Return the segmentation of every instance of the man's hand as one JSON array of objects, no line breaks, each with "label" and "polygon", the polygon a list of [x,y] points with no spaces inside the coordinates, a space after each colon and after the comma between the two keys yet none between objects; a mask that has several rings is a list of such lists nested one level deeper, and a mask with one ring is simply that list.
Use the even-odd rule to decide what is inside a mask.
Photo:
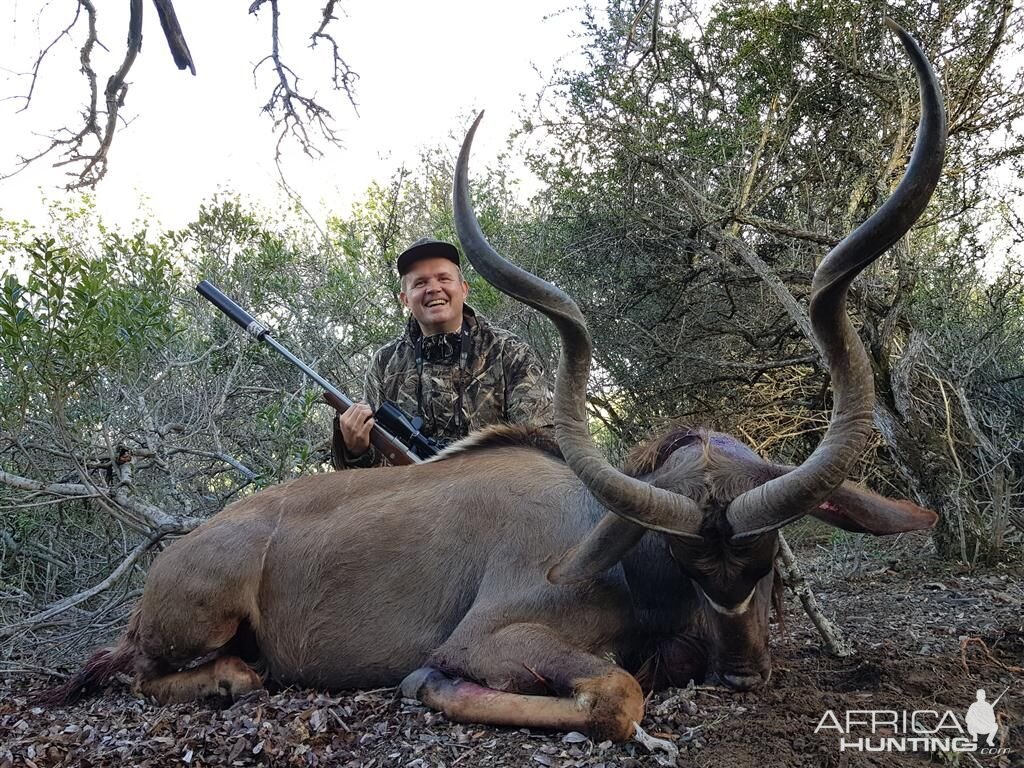
[{"label": "man's hand", "polygon": [[358,402],[337,417],[347,451],[354,457],[360,456],[368,450],[370,446],[369,434],[375,423],[371,407],[366,402]]}]

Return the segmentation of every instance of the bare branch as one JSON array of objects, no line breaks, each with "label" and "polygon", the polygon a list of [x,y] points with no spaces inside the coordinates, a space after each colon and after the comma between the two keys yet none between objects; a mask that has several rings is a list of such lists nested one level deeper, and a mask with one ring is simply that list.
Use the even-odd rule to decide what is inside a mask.
[{"label": "bare branch", "polygon": [[184,37],[173,6],[171,0],[153,0],[163,30],[175,63],[179,70],[189,69],[192,75],[196,75],[196,71],[192,57]]},{"label": "bare branch", "polygon": [[630,24],[623,55],[624,59],[628,56],[631,47],[633,34],[647,10],[653,4],[651,12],[652,19],[651,24],[650,43],[630,69],[632,75],[648,57],[652,57],[655,65],[655,74],[648,86],[647,95],[649,99],[651,88],[661,77],[661,62],[658,50],[658,38],[661,0],[646,0]]},{"label": "bare branch", "polygon": [[731,218],[736,222],[749,225],[773,234],[823,245],[833,247],[839,242],[838,238],[816,232],[804,230],[781,223],[739,211],[732,214]]},{"label": "bare branch", "polygon": [[[131,10],[127,48],[123,61],[115,74],[109,78],[104,92],[106,108],[106,120],[99,147],[92,156],[79,156],[64,162],[76,162],[85,161],[85,167],[78,175],[78,180],[68,185],[68,189],[92,188],[105,176],[108,166],[107,157],[117,126],[119,110],[123,106],[128,87],[125,80],[141,48],[142,38],[142,0],[131,0]],[[93,121],[98,119],[94,109],[92,117]]]},{"label": "bare branch", "polygon": [[[19,111],[25,111],[31,104],[37,88],[42,64],[60,43],[71,38],[72,31],[85,19],[88,28],[79,54],[80,70],[87,80],[88,96],[80,114],[80,123],[58,128],[46,137],[46,145],[38,151],[18,156],[12,170],[0,174],[0,180],[19,174],[32,164],[51,155],[55,156],[54,167],[67,167],[70,178],[66,189],[93,189],[106,175],[111,147],[116,133],[126,122],[122,114],[128,90],[128,76],[141,50],[142,36],[143,0],[130,0],[130,19],[125,54],[116,71],[108,78],[100,101],[99,74],[93,61],[93,47],[99,44],[96,0],[76,0],[74,18],[39,52],[28,76],[27,93],[15,97],[25,102]],[[271,62],[276,83],[262,111],[271,116],[278,137],[274,156],[279,169],[283,144],[288,139],[295,139],[306,155],[314,158],[322,156],[322,143],[341,146],[341,140],[334,128],[331,110],[313,94],[307,94],[300,86],[300,76],[284,61],[280,41],[280,12],[277,0],[253,0],[248,11],[254,15],[268,2],[271,8],[271,52],[255,66],[254,75],[265,62]],[[355,110],[354,88],[358,76],[342,57],[340,46],[330,28],[339,7],[337,0],[325,0],[316,25],[310,36],[310,48],[326,43],[330,53],[331,81],[334,91],[343,91]],[[152,0],[176,67],[196,74],[195,64],[181,28],[172,0]]]},{"label": "bare branch", "polygon": [[[295,139],[306,156],[312,158],[324,157],[324,153],[310,134],[310,129],[315,130],[322,139],[335,146],[341,146],[341,138],[333,128],[334,116],[315,96],[308,96],[299,89],[299,77],[283,60],[281,48],[281,12],[277,0],[254,0],[248,11],[255,14],[263,5],[270,5],[270,53],[258,61],[253,69],[254,78],[264,63],[269,62],[276,77],[276,82],[262,111],[271,118],[278,137],[274,150],[274,159],[283,183],[289,188],[281,166],[282,148],[289,137]],[[353,89],[357,77],[341,56],[337,41],[325,30],[335,18],[336,0],[329,0],[324,7],[320,24],[310,37],[312,48],[320,41],[325,41],[331,46],[333,73],[332,79],[335,90],[344,90],[354,110],[355,104]]]},{"label": "bare branch", "polygon": [[68,568],[69,564],[62,560],[50,549],[34,542],[26,542],[23,544],[17,541],[9,531],[0,529],[0,541],[8,551],[14,554],[19,554],[25,548],[32,549],[30,556],[39,558],[53,565],[64,568]]},{"label": "bare branch", "polygon": [[70,24],[61,31],[40,53],[33,65],[31,75],[30,83],[28,91],[25,96],[21,97],[25,99],[25,104],[19,111],[24,111],[30,106],[37,82],[40,69],[43,62],[54,47],[64,38],[69,36],[71,31],[78,22],[81,17],[82,5],[76,5],[74,16]]},{"label": "bare branch", "polygon": [[319,41],[324,41],[331,47],[332,55],[333,73],[332,80],[335,90],[344,90],[354,110],[357,106],[354,100],[354,86],[358,76],[341,57],[339,45],[333,35],[326,32],[327,26],[336,19],[334,12],[337,0],[328,0],[322,11],[321,24],[311,36],[311,47],[315,48]]},{"label": "bare branch", "polygon": [[185,533],[199,525],[203,521],[198,518],[185,516],[177,517],[168,514],[158,507],[128,494],[123,487],[117,487],[108,491],[94,485],[90,487],[81,483],[44,483],[0,470],[0,484],[22,490],[38,492],[68,499],[79,499],[86,498],[115,504],[138,515],[154,529],[169,533]]},{"label": "bare branch", "polygon": [[[129,26],[125,56],[117,70],[108,80],[104,90],[105,114],[102,128],[97,74],[92,61],[93,47],[98,44],[97,15],[93,0],[78,0],[79,13],[84,8],[88,22],[88,33],[80,52],[81,72],[87,77],[89,97],[82,119],[82,127],[76,132],[64,128],[53,136],[48,147],[34,155],[20,157],[15,171],[0,177],[7,178],[21,172],[29,165],[55,151],[59,152],[59,159],[53,166],[80,166],[70,173],[74,180],[68,183],[67,190],[93,188],[105,176],[108,165],[108,155],[118,124],[120,110],[123,105],[128,88],[126,79],[141,48],[142,38],[142,0],[131,0]],[[79,18],[77,13],[75,19],[37,58],[26,106],[30,103],[31,95],[35,88],[39,65],[56,43],[68,34]],[[97,147],[93,150],[86,149],[94,140]]]},{"label": "bare branch", "polygon": [[800,599],[801,603],[825,642],[828,651],[834,656],[847,657],[854,655],[855,651],[840,628],[822,612],[813,592],[799,568],[794,555],[784,536],[780,532],[779,539],[780,548],[776,561],[786,586]]},{"label": "bare branch", "polygon": [[8,637],[23,629],[45,622],[101,593],[117,582],[129,571],[148,549],[165,534],[161,532],[144,541],[131,550],[119,566],[104,579],[88,589],[82,591],[51,604],[44,610],[15,623],[0,628],[0,637]]},{"label": "bare branch", "polygon": [[[314,97],[304,95],[299,89],[299,76],[282,60],[280,40],[280,14],[278,0],[258,0],[250,6],[250,13],[256,13],[264,4],[269,4],[271,9],[271,53],[258,62],[254,68],[254,76],[265,63],[269,62],[275,72],[277,81],[262,111],[273,119],[278,138],[275,150],[275,157],[280,173],[280,161],[283,143],[290,137],[296,140],[304,153],[311,158],[323,157],[323,152],[309,133],[310,128],[317,130],[322,138],[334,146],[341,146],[341,140],[332,126],[334,115]],[[335,88],[343,87],[354,105],[350,86],[355,76],[340,57],[334,46]],[[318,38],[333,41],[323,30],[332,18],[334,4],[329,2],[324,11],[324,17],[320,26],[313,36],[314,45]]]}]

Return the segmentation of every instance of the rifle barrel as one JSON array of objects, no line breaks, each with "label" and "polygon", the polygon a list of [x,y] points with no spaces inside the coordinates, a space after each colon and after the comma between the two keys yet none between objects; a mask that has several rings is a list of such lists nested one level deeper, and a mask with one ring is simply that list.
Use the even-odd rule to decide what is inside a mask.
[{"label": "rifle barrel", "polygon": [[254,338],[268,344],[322,388],[343,403],[346,409],[354,405],[352,400],[292,353],[272,336],[268,328],[257,320],[207,280],[203,280],[196,286],[196,290]]},{"label": "rifle barrel", "polygon": [[[261,323],[207,280],[202,280],[196,287],[197,292],[212,303],[223,313],[256,339],[267,344],[300,370],[326,392],[326,400],[341,414],[353,406],[353,402],[348,396],[325,379],[274,338],[267,327]],[[373,426],[370,437],[372,444],[380,450],[393,465],[419,463],[422,459],[377,425]]]}]

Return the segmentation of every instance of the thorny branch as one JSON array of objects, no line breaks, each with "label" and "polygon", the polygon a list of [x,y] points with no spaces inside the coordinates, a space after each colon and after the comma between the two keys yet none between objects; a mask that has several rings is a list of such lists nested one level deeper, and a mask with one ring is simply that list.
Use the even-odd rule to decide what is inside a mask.
[{"label": "thorny branch", "polygon": [[[29,107],[36,88],[40,66],[61,39],[67,37],[82,17],[83,9],[87,23],[86,39],[80,50],[79,60],[88,84],[89,97],[82,115],[82,126],[76,131],[64,127],[51,137],[49,146],[34,155],[19,157],[15,170],[0,177],[7,178],[21,172],[34,162],[55,152],[58,158],[54,167],[72,167],[68,175],[72,177],[66,188],[70,190],[93,188],[107,173],[109,152],[118,127],[123,120],[120,114],[128,91],[127,77],[142,47],[143,0],[131,0],[128,34],[125,55],[117,69],[108,79],[103,93],[105,110],[99,104],[99,78],[92,58],[95,45],[100,45],[97,24],[97,10],[93,0],[78,0],[73,20],[54,40],[41,51],[34,64],[23,111]],[[170,0],[154,0],[171,52],[180,69],[189,68],[195,75],[195,69]]]},{"label": "thorny branch", "polygon": [[[38,152],[18,156],[12,171],[0,173],[0,180],[19,174],[32,164],[48,156],[55,156],[54,167],[66,167],[71,178],[66,189],[94,189],[108,172],[110,152],[117,130],[127,123],[123,112],[129,87],[128,76],[142,48],[143,0],[130,0],[130,14],[125,54],[116,70],[108,77],[101,96],[94,52],[97,46],[105,48],[100,38],[95,0],[77,0],[71,21],[40,51],[29,72],[26,93],[15,98],[25,101],[19,112],[27,110],[36,94],[42,65],[62,41],[71,39],[75,29],[85,21],[85,39],[79,51],[80,71],[85,77],[88,90],[79,125],[61,127],[48,137],[48,144]],[[253,15],[268,1],[271,7],[271,53],[257,64],[254,73],[267,61],[272,64],[276,83],[262,111],[272,118],[278,138],[274,157],[280,171],[281,147],[288,137],[296,139],[305,154],[311,157],[322,156],[319,140],[338,146],[342,143],[332,126],[333,114],[316,97],[305,94],[299,89],[299,76],[282,60],[278,0],[255,0],[248,9]],[[340,47],[329,25],[336,20],[337,0],[326,0],[310,38],[312,48],[325,43],[330,51],[333,89],[344,92],[355,109],[354,88],[358,76],[342,57]],[[194,62],[171,0],[152,0],[175,66],[196,75]]]},{"label": "thorny branch", "polygon": [[[263,5],[269,4],[271,11],[271,53],[259,61],[253,69],[254,77],[263,65],[269,62],[276,76],[276,83],[262,111],[272,118],[278,135],[275,151],[275,159],[280,174],[282,144],[290,137],[297,141],[305,154],[312,158],[322,157],[323,152],[310,135],[309,128],[316,129],[322,138],[332,145],[341,146],[341,140],[332,126],[333,114],[315,98],[304,94],[299,89],[299,78],[293,69],[284,63],[281,52],[280,35],[280,13],[278,0],[255,0],[248,10],[255,15]],[[331,46],[333,73],[332,81],[335,90],[344,90],[351,104],[355,108],[353,89],[357,76],[342,58],[335,38],[325,30],[335,18],[336,0],[328,0],[322,11],[320,24],[311,36],[311,48],[323,40]]]}]

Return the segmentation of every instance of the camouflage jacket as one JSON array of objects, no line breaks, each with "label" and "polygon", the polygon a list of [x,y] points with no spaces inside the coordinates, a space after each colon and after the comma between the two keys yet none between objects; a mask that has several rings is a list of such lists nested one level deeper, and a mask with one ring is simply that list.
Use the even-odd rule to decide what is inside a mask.
[{"label": "camouflage jacket", "polygon": [[[461,333],[423,337],[417,322],[411,316],[404,334],[375,352],[366,375],[364,398],[374,410],[386,399],[395,403],[409,415],[423,417],[422,434],[446,442],[456,441],[470,432],[494,423],[551,424],[551,391],[539,360],[527,344],[510,332],[494,326],[466,304],[464,308],[464,323]],[[358,457],[349,455],[335,418],[332,457],[335,469],[376,466],[383,463],[383,458],[374,447]]]}]

